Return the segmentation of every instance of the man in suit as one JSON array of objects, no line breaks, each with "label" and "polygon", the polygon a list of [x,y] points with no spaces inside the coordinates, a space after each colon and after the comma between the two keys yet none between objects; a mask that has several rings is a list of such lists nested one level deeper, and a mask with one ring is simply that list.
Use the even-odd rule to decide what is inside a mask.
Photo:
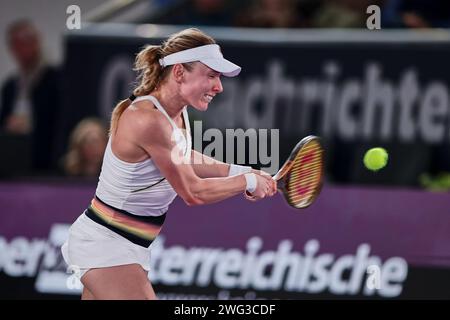
[{"label": "man in suit", "polygon": [[61,102],[61,87],[60,73],[58,69],[47,64],[43,57],[39,32],[29,20],[20,20],[11,24],[7,31],[7,44],[12,55],[17,64],[17,72],[4,81],[1,89],[0,104],[0,130],[6,133],[14,135],[29,135],[31,142],[32,165],[35,172],[46,172],[53,169],[53,148],[57,116]]}]

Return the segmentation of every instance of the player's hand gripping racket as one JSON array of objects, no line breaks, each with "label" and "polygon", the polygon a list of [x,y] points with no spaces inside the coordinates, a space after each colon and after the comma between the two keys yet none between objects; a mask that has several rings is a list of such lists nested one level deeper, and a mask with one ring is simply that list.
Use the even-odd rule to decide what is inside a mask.
[{"label": "player's hand gripping racket", "polygon": [[283,193],[288,203],[293,207],[299,209],[305,208],[312,204],[319,194],[322,188],[324,172],[324,150],[319,138],[315,136],[307,136],[298,143],[292,151],[289,157],[278,172],[272,177],[277,183],[278,190]]}]

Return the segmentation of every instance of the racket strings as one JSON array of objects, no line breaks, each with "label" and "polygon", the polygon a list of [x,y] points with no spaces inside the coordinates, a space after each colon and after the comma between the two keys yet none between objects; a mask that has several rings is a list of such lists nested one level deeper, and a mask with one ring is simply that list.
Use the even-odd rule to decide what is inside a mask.
[{"label": "racket strings", "polygon": [[308,204],[313,200],[317,193],[318,186],[320,185],[322,177],[322,171],[323,155],[321,145],[313,141],[304,146],[294,159],[290,174],[287,180],[286,187],[287,192],[290,202],[294,204],[294,206],[302,206]]}]

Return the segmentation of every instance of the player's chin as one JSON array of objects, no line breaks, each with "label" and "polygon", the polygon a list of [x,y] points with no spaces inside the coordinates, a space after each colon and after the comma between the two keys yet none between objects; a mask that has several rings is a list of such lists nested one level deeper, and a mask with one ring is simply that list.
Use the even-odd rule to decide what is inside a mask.
[{"label": "player's chin", "polygon": [[204,101],[198,101],[194,106],[196,110],[202,111],[206,111],[208,109],[209,103]]}]

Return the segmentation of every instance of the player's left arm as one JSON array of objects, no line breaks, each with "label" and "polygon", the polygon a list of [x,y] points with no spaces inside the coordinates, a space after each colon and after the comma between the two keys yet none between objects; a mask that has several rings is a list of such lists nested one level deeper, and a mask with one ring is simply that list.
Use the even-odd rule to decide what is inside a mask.
[{"label": "player's left arm", "polygon": [[192,148],[191,157],[191,164],[193,168],[196,175],[202,178],[221,177],[227,177],[229,172],[230,166],[229,164],[222,162],[210,157],[203,154],[193,149]]},{"label": "player's left arm", "polygon": [[[193,168],[196,175],[202,178],[221,177],[225,177],[229,176],[230,164],[217,160],[192,149],[191,156],[191,164]],[[269,175],[263,171],[252,169],[251,168],[251,172],[256,174],[263,175]]]}]

